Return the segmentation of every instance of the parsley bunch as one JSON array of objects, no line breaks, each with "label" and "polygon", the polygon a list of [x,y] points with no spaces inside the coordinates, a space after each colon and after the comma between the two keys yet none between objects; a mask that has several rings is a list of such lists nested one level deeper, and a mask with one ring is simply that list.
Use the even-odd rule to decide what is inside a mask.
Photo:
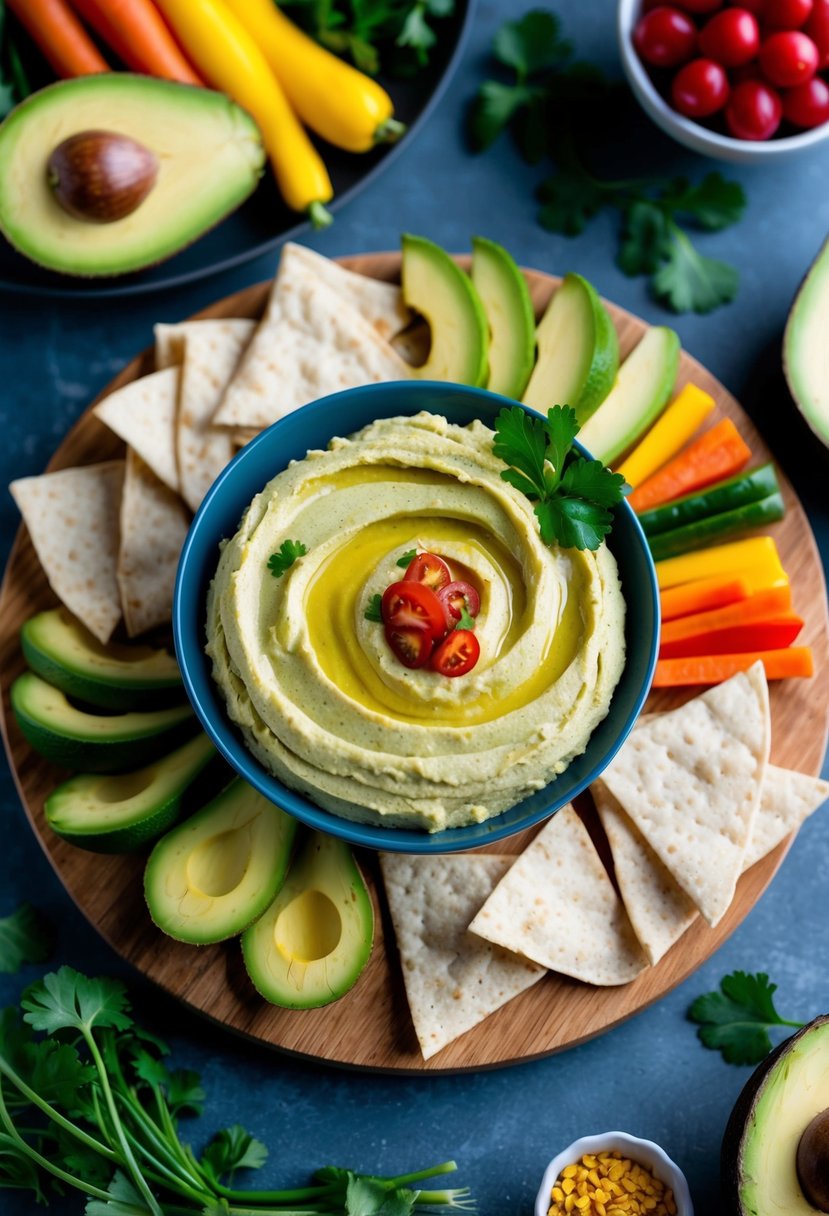
[{"label": "parsley bunch", "polygon": [[533,501],[542,539],[547,544],[557,543],[563,547],[596,550],[612,526],[611,508],[619,503],[629,489],[621,474],[613,473],[598,461],[582,457],[572,445],[579,429],[574,409],[557,405],[550,409],[545,420],[533,417],[519,406],[505,407],[497,416],[493,453],[510,467],[501,472],[501,477]]},{"label": "parsley bunch", "polygon": [[738,286],[738,273],[732,265],[699,254],[683,225],[689,223],[704,231],[719,231],[739,221],[747,204],[742,186],[713,171],[694,185],[684,178],[647,178],[618,181],[597,176],[584,160],[583,149],[595,146],[607,124],[607,115],[618,107],[617,90],[594,66],[574,60],[572,44],[561,36],[560,22],[553,12],[535,9],[517,21],[506,23],[496,35],[491,53],[509,79],[487,81],[480,87],[470,113],[470,139],[475,150],[485,150],[507,128],[525,161],[535,165],[548,157],[555,170],[538,188],[540,225],[569,237],[578,236],[603,208],[616,209],[621,221],[617,264],[626,275],[648,275],[653,296],[673,311],[707,313],[734,299]]},{"label": "parsley bunch", "polygon": [[468,1189],[429,1191],[418,1189],[423,1180],[455,1170],[453,1161],[397,1178],[372,1177],[334,1166],[316,1170],[308,1187],[277,1191],[234,1190],[234,1172],[261,1168],[268,1155],[266,1147],[236,1123],[216,1133],[199,1157],[179,1138],[179,1118],[200,1114],[206,1097],[196,1072],[168,1068],[166,1044],[134,1023],[123,984],[111,979],[91,979],[65,966],[25,990],[20,1009],[7,1009],[0,1014],[0,1188],[31,1190],[36,1201],[46,1203],[48,1191],[78,1190],[86,1196],[85,1216],[294,1216],[407,1216],[425,1207],[437,1211],[472,1210]]},{"label": "parsley bunch", "polygon": [[772,1042],[768,1033],[769,1027],[782,1026],[800,1029],[804,1023],[783,1020],[774,1008],[773,995],[777,989],[765,973],[753,974],[737,971],[724,977],[720,984],[720,991],[702,995],[695,1000],[688,1011],[688,1019],[699,1024],[698,1036],[706,1047],[720,1051],[726,1062],[739,1065],[753,1065],[759,1063],[772,1049]]},{"label": "parsley bunch", "polygon": [[440,36],[439,20],[451,16],[455,8],[455,0],[282,0],[282,5],[291,9],[290,15],[320,43],[336,53],[350,58],[359,69],[372,76],[385,68],[398,75],[411,75],[428,64],[430,55]]}]

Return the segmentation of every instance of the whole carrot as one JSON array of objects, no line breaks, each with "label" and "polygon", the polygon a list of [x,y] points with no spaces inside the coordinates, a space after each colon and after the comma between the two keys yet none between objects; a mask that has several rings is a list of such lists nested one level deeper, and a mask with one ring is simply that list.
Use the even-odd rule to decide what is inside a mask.
[{"label": "whole carrot", "polygon": [[139,72],[180,82],[199,85],[203,83],[183,54],[163,19],[151,0],[71,0],[73,7],[130,68]]},{"label": "whole carrot", "polygon": [[8,0],[8,6],[27,30],[59,77],[72,77],[108,71],[109,66],[97,49],[68,5],[65,0]]}]

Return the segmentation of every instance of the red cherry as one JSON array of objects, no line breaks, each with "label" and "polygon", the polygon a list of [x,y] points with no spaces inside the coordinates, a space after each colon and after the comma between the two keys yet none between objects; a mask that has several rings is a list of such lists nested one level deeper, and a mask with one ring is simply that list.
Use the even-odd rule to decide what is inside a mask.
[{"label": "red cherry", "polygon": [[689,60],[694,54],[697,36],[696,28],[689,16],[678,9],[668,6],[658,6],[642,17],[635,27],[633,41],[640,58],[651,65],[659,67],[674,67]]},{"label": "red cherry", "polygon": [[698,58],[683,66],[672,81],[671,96],[674,107],[685,116],[693,118],[704,118],[716,113],[726,104],[729,94],[729,84],[725,71],[720,65],[709,59]]},{"label": "red cherry", "polygon": [[813,8],[813,0],[766,0],[763,15],[764,25],[769,29],[793,30],[802,27],[810,16]]},{"label": "red cherry", "polygon": [[737,85],[733,90],[725,111],[726,122],[731,134],[741,140],[765,140],[770,138],[778,128],[782,115],[782,104],[779,94],[767,85],[758,81],[747,81]]},{"label": "red cherry", "polygon": [[820,76],[783,93],[783,114],[788,121],[795,125],[806,129],[810,129],[821,125],[829,120],[829,86]]},{"label": "red cherry", "polygon": [[757,19],[748,10],[741,7],[733,7],[719,12],[708,21],[699,35],[699,47],[702,55],[726,67],[733,68],[744,66],[756,57],[760,44],[760,35]]},{"label": "red cherry", "polygon": [[829,0],[814,0],[812,12],[806,24],[804,32],[815,42],[819,53],[819,71],[829,67]]},{"label": "red cherry", "polygon": [[820,56],[816,45],[807,35],[799,31],[789,30],[772,33],[762,44],[759,54],[759,61],[763,74],[770,83],[782,88],[793,87],[811,79],[817,70]]}]

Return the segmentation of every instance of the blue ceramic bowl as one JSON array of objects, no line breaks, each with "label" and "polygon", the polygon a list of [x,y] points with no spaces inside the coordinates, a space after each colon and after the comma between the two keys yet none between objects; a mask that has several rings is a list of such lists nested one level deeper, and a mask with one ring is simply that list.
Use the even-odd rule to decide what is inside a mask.
[{"label": "blue ceramic bowl", "polygon": [[220,541],[235,534],[242,515],[257,492],[292,459],[302,459],[310,448],[324,448],[333,436],[351,434],[378,418],[411,415],[426,409],[462,426],[478,418],[493,427],[499,409],[513,403],[487,391],[441,382],[411,381],[356,388],[321,399],[283,418],[244,447],[213,484],[192,523],[179,563],[173,610],[175,646],[187,693],[206,732],[232,767],[268,799],[312,827],[361,846],[408,853],[443,853],[469,849],[492,843],[542,821],[587,787],[609,763],[631,730],[647,695],[656,661],[659,630],[659,598],[654,567],[643,532],[627,503],[618,508],[610,545],[618,563],[627,610],[627,662],[607,716],[591,736],[586,752],[545,788],[488,822],[435,833],[362,824],[331,814],[282,784],[252,756],[229,716],[213,680],[205,652],[206,593],[218,561]]}]

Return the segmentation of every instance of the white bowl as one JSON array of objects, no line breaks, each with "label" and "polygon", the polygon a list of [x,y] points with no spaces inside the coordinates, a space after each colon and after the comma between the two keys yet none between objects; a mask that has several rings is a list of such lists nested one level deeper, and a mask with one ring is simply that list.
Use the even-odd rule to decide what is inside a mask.
[{"label": "white bowl", "polygon": [[745,141],[720,134],[680,114],[669,105],[657,91],[635,49],[632,40],[632,33],[641,11],[641,0],[619,0],[617,12],[617,32],[623,68],[635,96],[646,113],[663,131],[694,151],[716,158],[734,163],[751,164],[766,163],[795,155],[829,139],[829,123],[795,135],[763,141]]},{"label": "white bowl", "polygon": [[673,1191],[678,1216],[693,1216],[693,1207],[687,1182],[681,1170],[656,1143],[617,1131],[602,1134],[584,1137],[577,1140],[553,1158],[544,1173],[535,1204],[535,1216],[547,1216],[551,1200],[552,1188],[561,1171],[566,1165],[577,1162],[584,1154],[619,1151],[626,1157],[636,1161],[647,1168]]}]

